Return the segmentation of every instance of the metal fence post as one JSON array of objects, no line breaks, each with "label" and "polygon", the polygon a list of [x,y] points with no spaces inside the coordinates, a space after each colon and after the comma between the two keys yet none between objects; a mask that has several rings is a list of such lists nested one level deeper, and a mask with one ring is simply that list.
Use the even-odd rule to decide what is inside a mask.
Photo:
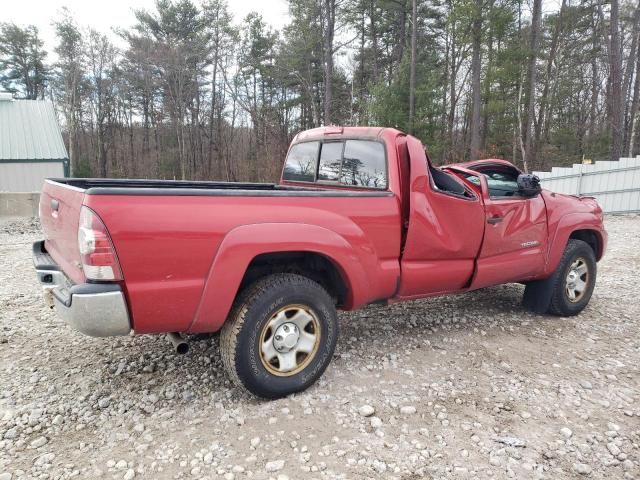
[{"label": "metal fence post", "polygon": [[580,196],[581,194],[582,188],[583,168],[583,164],[580,164],[579,168],[579,172],[577,190],[577,196]]}]

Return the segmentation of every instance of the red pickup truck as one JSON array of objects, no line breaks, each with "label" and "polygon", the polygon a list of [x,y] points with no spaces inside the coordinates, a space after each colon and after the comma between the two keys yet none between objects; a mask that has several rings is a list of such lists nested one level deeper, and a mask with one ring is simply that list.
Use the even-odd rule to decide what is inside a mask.
[{"label": "red pickup truck", "polygon": [[391,128],[327,127],[299,133],[291,144],[279,184],[97,179],[50,179],[45,182],[40,201],[40,217],[45,239],[34,244],[34,261],[38,277],[55,308],[71,327],[91,336],[168,333],[181,350],[185,347],[178,333],[221,332],[220,347],[225,367],[234,381],[256,395],[272,398],[303,390],[320,377],[332,357],[338,334],[336,309],[351,310],[373,303],[388,303],[461,292],[509,282],[525,283],[524,306],[532,311],[566,316],[578,314],[590,301],[596,278],[596,262],[603,256],[607,241],[602,211],[595,200],[542,191],[535,176],[524,174],[505,160],[484,160],[435,168],[418,139]]}]

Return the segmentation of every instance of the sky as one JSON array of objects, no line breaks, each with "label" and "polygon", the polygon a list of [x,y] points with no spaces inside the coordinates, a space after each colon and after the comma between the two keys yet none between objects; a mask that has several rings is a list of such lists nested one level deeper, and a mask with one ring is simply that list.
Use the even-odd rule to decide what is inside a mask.
[{"label": "sky", "polygon": [[[135,23],[134,10],[142,9],[153,10],[156,0],[30,0],[24,1],[2,1],[1,16],[0,21],[16,23],[21,26],[34,25],[38,28],[45,45],[45,49],[51,54],[55,45],[55,33],[51,23],[60,17],[60,10],[65,6],[70,10],[80,27],[91,27],[103,33],[110,34],[112,27],[127,28]],[[262,15],[266,23],[277,29],[282,28],[288,21],[288,4],[286,0],[228,0],[229,8],[238,24],[250,11],[256,11]],[[115,40],[115,35],[109,35]]]}]

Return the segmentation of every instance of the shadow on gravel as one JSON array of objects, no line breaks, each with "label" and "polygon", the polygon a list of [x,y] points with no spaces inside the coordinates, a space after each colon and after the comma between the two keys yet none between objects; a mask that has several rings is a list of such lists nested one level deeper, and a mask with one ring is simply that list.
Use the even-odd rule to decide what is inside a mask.
[{"label": "shadow on gravel", "polygon": [[[189,335],[190,349],[186,355],[177,354],[168,340],[161,335],[148,335],[107,339],[92,339],[84,337],[78,352],[83,358],[83,368],[75,370],[72,374],[82,384],[110,384],[130,393],[138,392],[153,403],[160,400],[167,406],[210,396],[214,393],[222,398],[246,401],[250,403],[261,402],[232,385],[224,372],[219,353],[219,334]],[[522,321],[547,318],[528,313],[520,305],[523,287],[519,285],[506,285],[454,296],[440,297],[386,306],[371,306],[352,312],[341,312],[339,316],[341,333],[336,352],[337,359],[348,355],[353,362],[364,364],[370,360],[371,352],[380,352],[380,357],[407,346],[436,340],[438,344],[442,335],[449,336],[476,330],[489,330],[495,327],[519,326]]]}]

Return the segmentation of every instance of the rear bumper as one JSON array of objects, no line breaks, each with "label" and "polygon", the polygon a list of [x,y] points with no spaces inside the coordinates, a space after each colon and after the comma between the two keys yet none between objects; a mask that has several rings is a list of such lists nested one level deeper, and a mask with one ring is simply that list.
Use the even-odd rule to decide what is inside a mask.
[{"label": "rear bumper", "polygon": [[118,284],[87,283],[74,285],[46,251],[43,241],[33,243],[33,259],[38,279],[43,288],[46,301],[67,324],[76,330],[89,336],[100,337],[126,335],[131,331],[130,320],[125,298],[121,288]]}]

